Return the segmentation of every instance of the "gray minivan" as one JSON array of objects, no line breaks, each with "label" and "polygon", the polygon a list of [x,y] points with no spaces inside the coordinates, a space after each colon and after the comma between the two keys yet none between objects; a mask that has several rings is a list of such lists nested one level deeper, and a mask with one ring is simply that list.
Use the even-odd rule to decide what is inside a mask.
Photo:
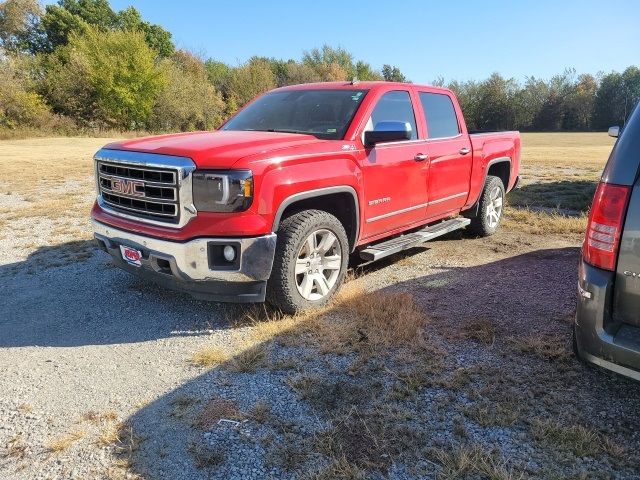
[{"label": "gray minivan", "polygon": [[639,178],[640,156],[640,107],[636,107],[621,133],[618,127],[609,128],[609,135],[616,137],[620,134],[607,163],[593,200],[579,267],[578,290],[578,302],[574,330],[574,348],[579,358],[640,381],[640,182]]}]

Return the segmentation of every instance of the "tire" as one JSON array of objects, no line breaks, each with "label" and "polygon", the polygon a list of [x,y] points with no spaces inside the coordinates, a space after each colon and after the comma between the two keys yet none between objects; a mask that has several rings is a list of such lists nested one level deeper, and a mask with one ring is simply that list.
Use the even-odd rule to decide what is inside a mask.
[{"label": "tire", "polygon": [[483,237],[490,236],[496,232],[500,224],[503,215],[504,209],[505,188],[501,179],[494,176],[487,176],[483,190],[479,201],[478,212],[477,216],[471,219],[470,230],[475,235]]},{"label": "tire", "polygon": [[344,227],[335,216],[320,210],[304,210],[283,220],[277,232],[277,242],[273,267],[271,276],[267,283],[267,301],[285,313],[293,314],[300,311],[325,305],[340,287],[346,274],[349,255],[349,245]]}]

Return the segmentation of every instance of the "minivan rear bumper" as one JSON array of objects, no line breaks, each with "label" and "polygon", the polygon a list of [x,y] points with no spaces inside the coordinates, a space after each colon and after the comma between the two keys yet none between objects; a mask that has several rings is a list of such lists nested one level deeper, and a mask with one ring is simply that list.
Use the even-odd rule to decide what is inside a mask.
[{"label": "minivan rear bumper", "polygon": [[584,360],[633,379],[640,381],[640,328],[631,325],[612,322],[610,308],[613,289],[614,272],[599,269],[588,264],[581,259],[579,268],[578,291],[578,301],[575,322],[575,337],[577,353]]}]

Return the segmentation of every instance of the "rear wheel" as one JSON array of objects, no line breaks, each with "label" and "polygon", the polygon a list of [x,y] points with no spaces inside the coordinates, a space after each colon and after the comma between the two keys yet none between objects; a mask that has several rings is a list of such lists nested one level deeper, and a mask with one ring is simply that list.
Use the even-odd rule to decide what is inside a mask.
[{"label": "rear wheel", "polygon": [[347,269],[349,250],[347,237],[344,228],[338,219],[326,212],[318,210],[306,210],[293,215],[283,220],[278,231],[278,237],[272,273],[267,286],[267,296],[269,302],[286,313],[293,313],[325,304],[341,286]]},{"label": "rear wheel", "polygon": [[477,235],[482,236],[489,236],[495,233],[498,228],[502,218],[504,207],[505,188],[500,178],[493,176],[487,176],[484,188],[479,201],[478,215],[471,220],[470,230]]}]

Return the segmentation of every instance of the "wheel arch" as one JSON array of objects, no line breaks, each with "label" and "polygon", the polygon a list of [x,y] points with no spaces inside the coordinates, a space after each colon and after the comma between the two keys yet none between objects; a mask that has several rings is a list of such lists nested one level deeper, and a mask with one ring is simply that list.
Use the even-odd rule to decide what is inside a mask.
[{"label": "wheel arch", "polygon": [[296,193],[284,199],[280,204],[274,217],[272,231],[277,231],[282,219],[300,211],[311,209],[323,210],[335,216],[343,225],[347,234],[350,250],[354,251],[358,240],[360,227],[360,214],[358,197],[356,191],[353,187],[345,185],[317,189]]},{"label": "wheel arch", "polygon": [[508,191],[509,182],[511,177],[512,159],[507,156],[494,158],[488,162],[486,167],[485,172],[478,197],[474,204],[470,207],[462,212],[463,215],[468,218],[474,218],[478,215],[478,211],[480,202],[488,176],[496,176],[502,180],[506,194]]},{"label": "wheel arch", "polygon": [[483,184],[486,182],[486,178],[491,175],[497,177],[501,179],[503,183],[505,191],[506,193],[508,191],[511,178],[512,159],[509,157],[498,157],[488,162]]}]

